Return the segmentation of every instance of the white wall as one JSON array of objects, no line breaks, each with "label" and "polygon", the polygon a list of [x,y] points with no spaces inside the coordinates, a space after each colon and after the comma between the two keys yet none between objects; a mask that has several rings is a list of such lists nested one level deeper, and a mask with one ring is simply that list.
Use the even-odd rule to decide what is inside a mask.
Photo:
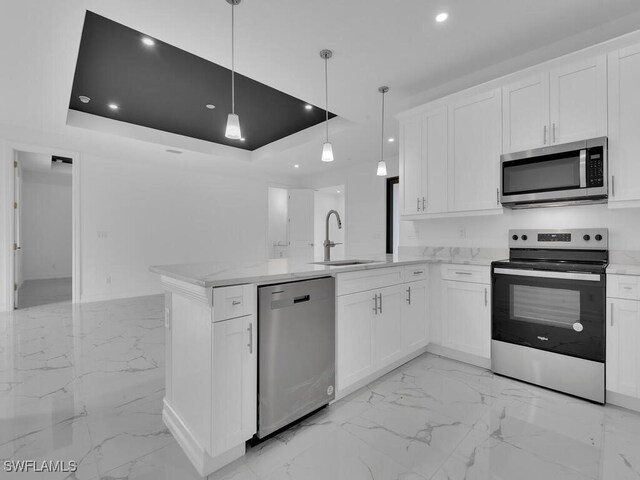
[{"label": "white wall", "polygon": [[446,246],[504,248],[508,247],[508,230],[515,228],[558,228],[607,227],[610,232],[610,250],[640,250],[640,209],[610,209],[605,205],[584,205],[582,206],[543,208],[520,210],[505,210],[504,215],[412,221],[401,221],[401,245],[406,246],[422,245],[427,246]]},{"label": "white wall", "polygon": [[288,193],[286,189],[274,187],[268,187],[268,224],[267,245],[269,258],[280,258],[287,257],[288,248],[285,246],[275,246],[276,243],[284,243],[288,242],[288,231],[287,227],[288,221]]},{"label": "white wall", "polygon": [[[310,188],[322,188],[341,184],[345,186],[346,256],[362,256],[368,254],[384,254],[386,249],[386,177],[376,177],[377,161],[373,160],[368,162],[353,165],[321,174],[310,175],[301,179],[301,184]],[[398,176],[398,157],[386,159],[388,176]]]},{"label": "white wall", "polygon": [[72,271],[72,177],[68,174],[45,173],[24,170],[23,176],[22,207],[21,211],[22,223],[22,248],[24,280],[71,277]]},{"label": "white wall", "polygon": [[[341,245],[337,245],[331,249],[331,255],[332,259],[339,259],[344,257],[345,253],[345,235],[347,220],[345,213],[344,186],[339,186],[333,191],[314,191],[314,255],[316,259],[324,258],[324,252],[323,243],[325,239],[326,217],[327,213],[332,209],[338,212],[342,221],[342,228],[338,229],[335,216],[332,216],[329,222],[329,232],[330,240],[337,243],[341,243]],[[341,193],[337,193],[338,189]]]}]

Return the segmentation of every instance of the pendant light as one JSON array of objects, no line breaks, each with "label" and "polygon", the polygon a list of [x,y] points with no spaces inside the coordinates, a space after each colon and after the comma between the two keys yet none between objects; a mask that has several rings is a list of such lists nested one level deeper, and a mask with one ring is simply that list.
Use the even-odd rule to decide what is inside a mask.
[{"label": "pendant light", "polygon": [[325,112],[326,122],[326,140],[323,145],[322,154],[321,158],[323,162],[330,162],[334,161],[332,146],[329,141],[328,110],[328,84],[327,65],[328,59],[332,57],[332,51],[327,49],[323,49],[320,53],[320,57],[325,60],[325,95],[326,105]]},{"label": "pendant light", "polygon": [[232,56],[232,70],[231,74],[232,94],[232,111],[228,116],[226,127],[225,136],[230,139],[238,140],[242,138],[238,114],[235,113],[235,85],[234,78],[235,74],[234,55],[234,7],[239,4],[241,0],[226,0],[231,6],[232,16],[231,14],[232,24],[231,28],[232,34]]},{"label": "pendant light", "polygon": [[389,90],[389,86],[382,86],[377,89],[382,95],[382,110],[381,133],[381,149],[380,160],[377,166],[377,176],[387,176],[387,169],[386,164],[384,160],[383,154],[384,150],[384,96]]}]

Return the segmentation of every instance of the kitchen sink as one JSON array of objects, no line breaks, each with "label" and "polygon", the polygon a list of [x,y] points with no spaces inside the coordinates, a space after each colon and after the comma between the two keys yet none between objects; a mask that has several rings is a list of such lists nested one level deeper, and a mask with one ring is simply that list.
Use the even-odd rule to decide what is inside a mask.
[{"label": "kitchen sink", "polygon": [[310,263],[314,264],[332,266],[344,266],[364,264],[375,263],[375,260],[366,260],[355,259],[351,260],[335,260],[329,261],[313,262]]}]

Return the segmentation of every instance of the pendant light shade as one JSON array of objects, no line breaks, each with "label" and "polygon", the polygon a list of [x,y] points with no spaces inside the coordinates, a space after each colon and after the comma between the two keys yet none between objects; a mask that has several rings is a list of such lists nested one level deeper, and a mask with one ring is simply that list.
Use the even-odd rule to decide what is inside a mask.
[{"label": "pendant light shade", "polygon": [[226,138],[237,140],[241,138],[241,133],[238,114],[230,113],[228,117],[225,134]]},{"label": "pendant light shade", "polygon": [[326,140],[323,145],[321,161],[325,162],[333,162],[334,160],[333,152],[331,143],[329,141],[328,120],[328,82],[327,65],[328,59],[332,57],[332,50],[323,49],[320,53],[320,57],[324,59],[325,65],[325,95],[326,103],[325,108]]},{"label": "pendant light shade", "polygon": [[381,86],[378,90],[382,95],[382,107],[381,130],[381,148],[380,159],[377,166],[376,176],[387,176],[387,171],[386,164],[384,160],[384,104],[384,96],[389,90],[389,86]]},{"label": "pendant light shade", "polygon": [[332,144],[326,141],[323,145],[322,154],[322,158],[321,158],[323,162],[332,162],[334,159],[333,155]]},{"label": "pendant light shade", "polygon": [[234,42],[234,7],[239,4],[241,0],[225,0],[231,5],[232,13],[232,36],[231,40],[232,46],[232,69],[231,73],[232,87],[232,111],[228,116],[225,134],[226,137],[230,139],[238,140],[242,138],[240,126],[239,117],[235,112],[235,66],[234,62],[235,58],[234,51],[235,47]]}]

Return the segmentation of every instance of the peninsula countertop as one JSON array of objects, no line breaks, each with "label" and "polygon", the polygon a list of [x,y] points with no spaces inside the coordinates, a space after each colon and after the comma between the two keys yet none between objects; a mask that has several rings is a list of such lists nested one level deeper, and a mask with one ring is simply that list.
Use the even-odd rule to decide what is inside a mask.
[{"label": "peninsula countertop", "polygon": [[365,255],[346,259],[373,260],[372,263],[338,266],[329,266],[314,264],[306,260],[284,258],[241,263],[237,262],[208,262],[189,264],[163,265],[149,267],[152,272],[184,282],[206,288],[227,286],[243,284],[264,284],[310,278],[315,278],[340,273],[414,264],[447,263],[478,265],[490,265],[491,259],[483,258],[438,258],[419,256],[397,255]]}]

